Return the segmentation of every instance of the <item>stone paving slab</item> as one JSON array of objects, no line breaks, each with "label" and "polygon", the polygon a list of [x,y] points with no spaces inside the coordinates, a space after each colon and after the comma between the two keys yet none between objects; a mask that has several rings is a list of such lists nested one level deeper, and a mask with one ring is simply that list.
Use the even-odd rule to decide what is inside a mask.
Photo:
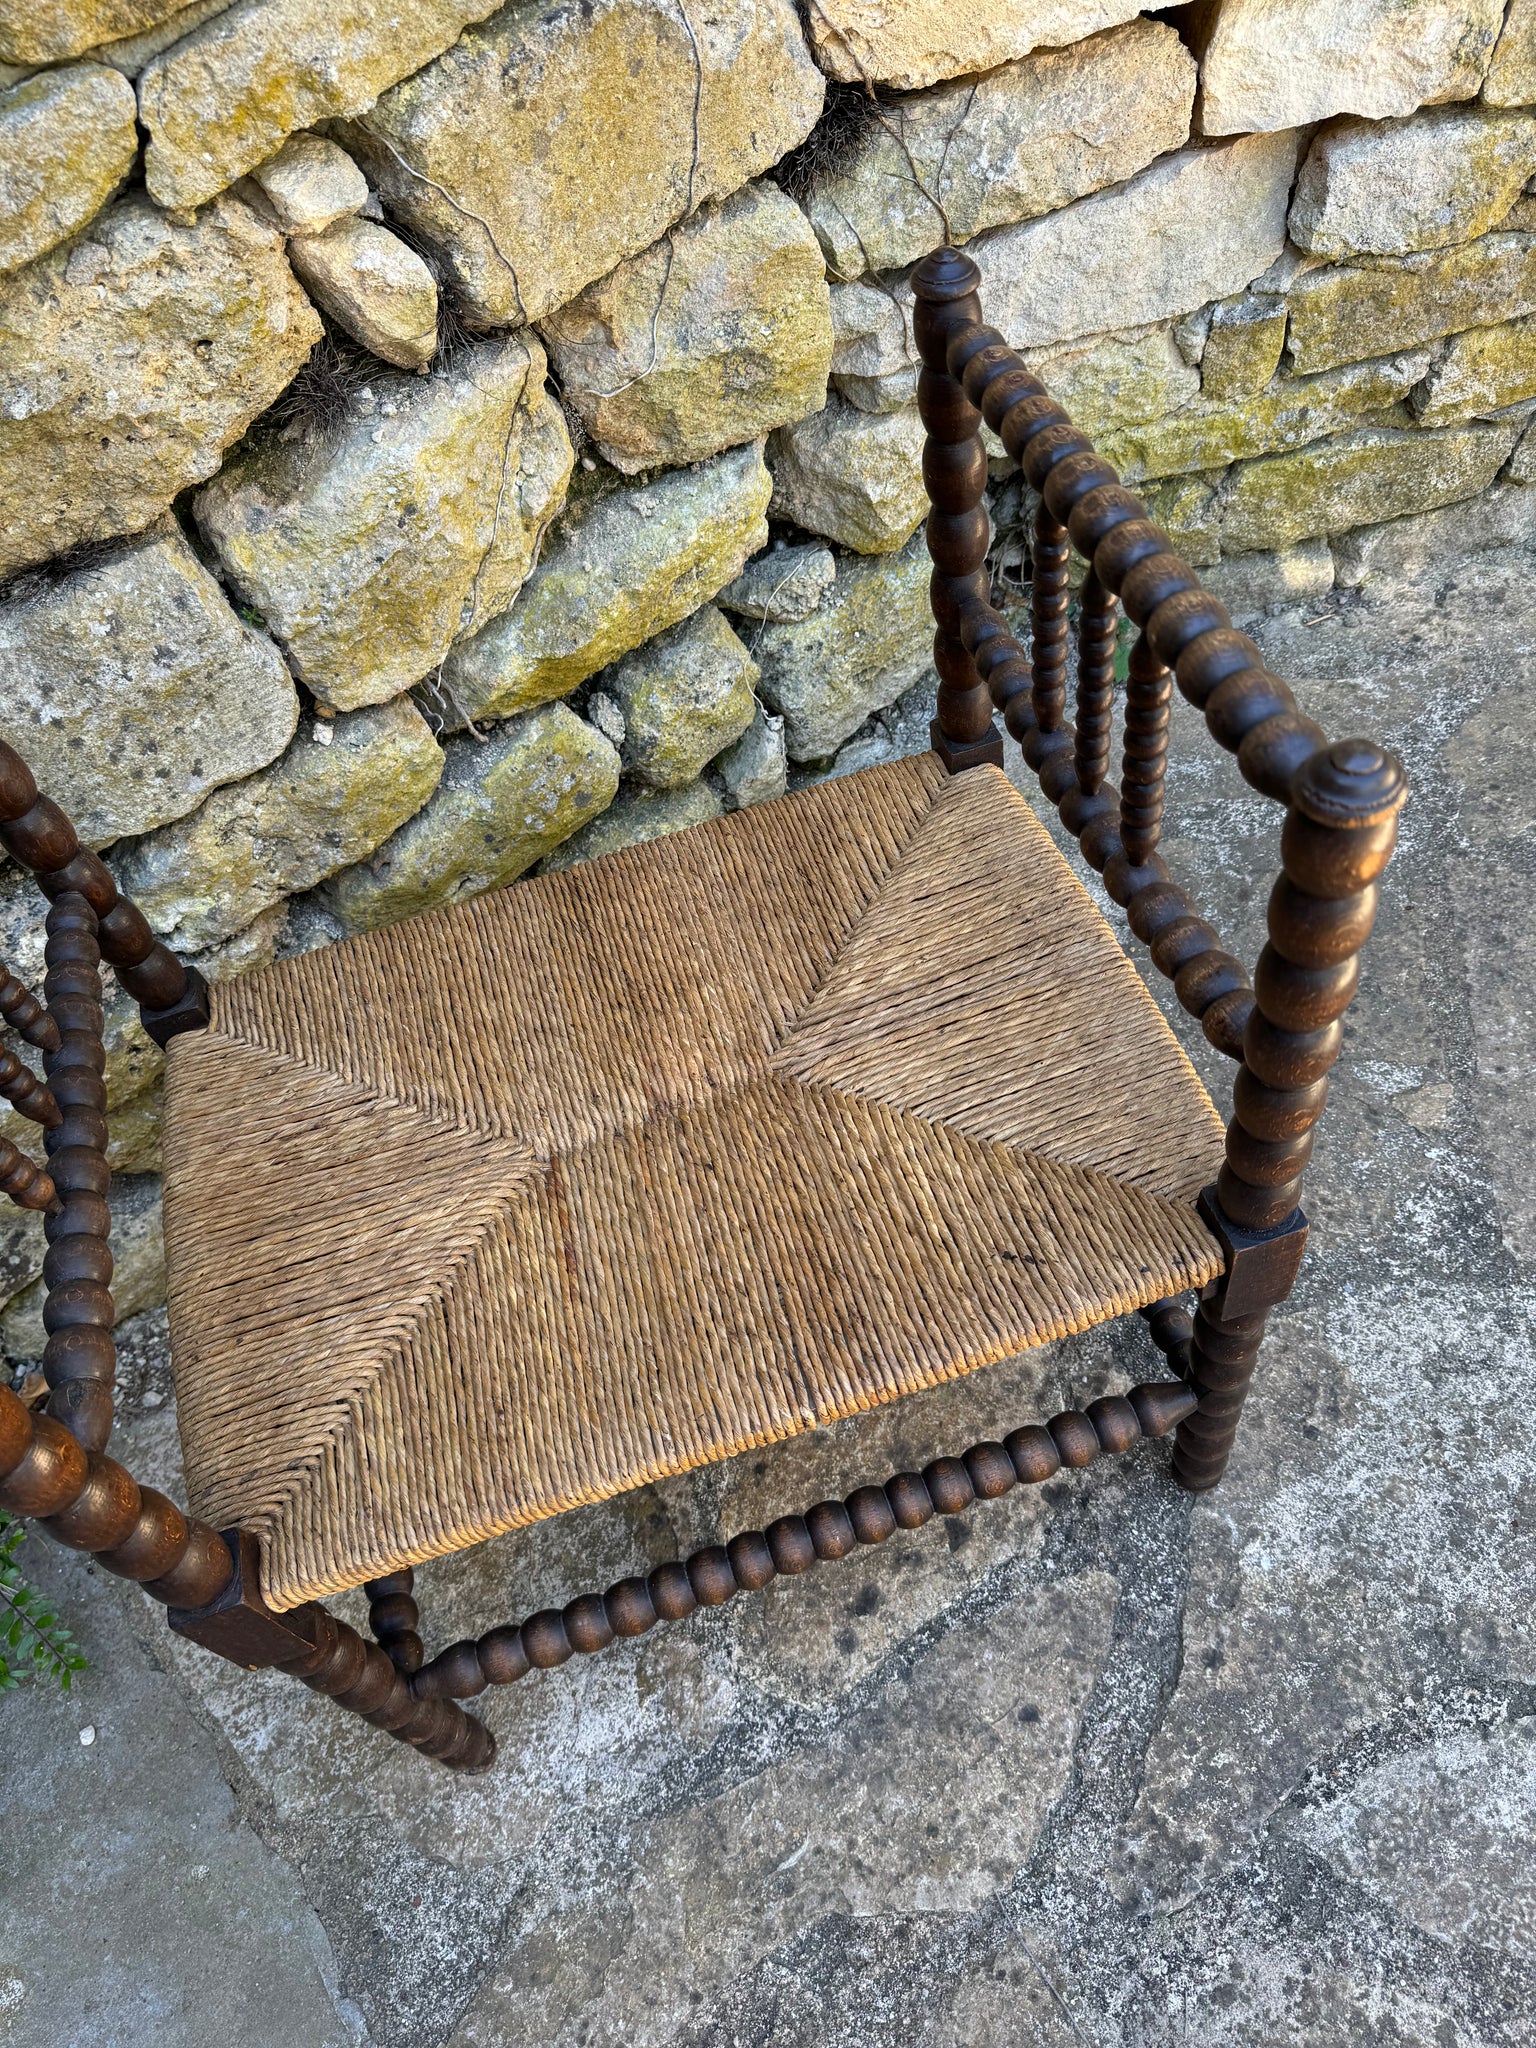
[{"label": "stone paving slab", "polygon": [[[73,1700],[1,1703],[0,2041],[22,2048],[377,2044],[377,2048],[1015,2048],[1230,2048],[1274,2041],[1335,2048],[1527,2048],[1536,1983],[1536,1464],[1525,1423],[1533,1374],[1536,953],[1531,914],[1536,616],[1531,557],[1511,549],[1409,586],[1336,596],[1264,622],[1269,657],[1332,732],[1381,732],[1405,754],[1416,786],[1309,1189],[1314,1246],[1295,1300],[1277,1319],[1228,1483],[1195,1502],[1170,1485],[1162,1447],[893,1541],[884,1551],[486,1697],[502,1760],[488,1779],[455,1782],[274,1675],[239,1673],[169,1639],[135,1595],[63,1556],[45,1564],[93,1658]],[[1145,1333],[1117,1325],[814,1436],[512,1536],[419,1574],[434,1643],[546,1602],[1145,1373]],[[1277,846],[1277,816],[1203,747],[1180,706],[1167,851],[1239,952],[1253,957]],[[176,1472],[162,1343],[148,1318],[128,1364],[124,1455],[149,1476]],[[1224,1094],[1223,1064],[1179,1018],[1190,1052]]]}]

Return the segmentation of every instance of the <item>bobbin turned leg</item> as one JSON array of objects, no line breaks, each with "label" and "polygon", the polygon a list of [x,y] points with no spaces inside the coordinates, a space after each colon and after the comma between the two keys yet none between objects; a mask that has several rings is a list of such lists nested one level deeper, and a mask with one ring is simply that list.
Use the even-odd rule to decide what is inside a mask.
[{"label": "bobbin turned leg", "polygon": [[269,1610],[260,1592],[258,1547],[250,1533],[236,1530],[224,1534],[235,1567],[229,1581],[214,1599],[200,1608],[172,1608],[169,1617],[172,1630],[247,1668],[278,1668],[402,1742],[448,1767],[467,1772],[484,1771],[495,1758],[495,1741],[490,1731],[447,1698],[417,1698],[409,1679],[382,1649],[313,1602],[279,1614]]},{"label": "bobbin turned leg", "polygon": [[1190,1379],[1201,1407],[1178,1431],[1174,1475],[1194,1491],[1216,1485],[1226,1467],[1269,1310],[1289,1294],[1299,1267],[1307,1226],[1300,1204],[1302,1177],[1327,1095],[1327,1076],[1342,1047],[1341,1021],[1359,982],[1359,953],[1374,923],[1377,880],[1390,859],[1407,784],[1400,765],[1369,742],[1355,740],[1313,751],[1294,774],[1282,844],[1283,870],[1267,906],[1269,937],[1255,972],[1256,1006],[1247,1020],[1221,1176],[1200,1198],[1201,1215],[1226,1252],[1226,1271],[1197,1314]]},{"label": "bobbin turned leg", "polygon": [[930,728],[931,745],[951,774],[984,763],[1003,765],[1003,737],[993,721],[991,696],[961,635],[961,613],[967,603],[990,598],[990,579],[985,567],[991,524],[983,501],[987,483],[987,457],[980,438],[981,416],[947,366],[947,344],[952,333],[979,321],[978,274],[970,260],[950,249],[926,257],[912,277],[915,296],[914,330],[923,364],[918,383],[919,410],[927,432],[922,470],[931,505],[926,531],[934,570],[929,592],[937,626],[933,653],[940,680],[936,716]]}]

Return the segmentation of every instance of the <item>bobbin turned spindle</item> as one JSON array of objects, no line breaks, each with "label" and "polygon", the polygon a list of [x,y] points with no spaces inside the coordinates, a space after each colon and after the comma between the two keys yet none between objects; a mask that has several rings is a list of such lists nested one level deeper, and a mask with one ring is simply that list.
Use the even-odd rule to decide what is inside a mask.
[{"label": "bobbin turned spindle", "polygon": [[926,536],[934,567],[931,590],[936,623],[934,658],[940,679],[937,713],[931,729],[932,745],[951,772],[986,762],[1002,764],[1002,738],[992,720],[990,695],[966,644],[963,627],[966,610],[990,600],[990,582],[985,569],[991,527],[984,503],[988,465],[980,436],[981,416],[948,366],[948,344],[954,333],[980,323],[977,266],[958,251],[945,248],[924,259],[913,274],[914,332],[923,366],[918,379],[918,406],[927,434],[922,469],[931,504]]}]

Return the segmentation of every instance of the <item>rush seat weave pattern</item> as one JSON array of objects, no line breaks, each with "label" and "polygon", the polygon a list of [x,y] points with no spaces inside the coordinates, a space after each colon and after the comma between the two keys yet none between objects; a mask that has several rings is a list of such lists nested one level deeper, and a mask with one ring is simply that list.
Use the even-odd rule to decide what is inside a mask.
[{"label": "rush seat weave pattern", "polygon": [[193,1507],[218,1527],[238,1523],[259,1533],[268,1602],[285,1608],[568,1508],[870,1407],[1210,1280],[1223,1263],[1193,1204],[1221,1162],[1222,1124],[1142,983],[1028,806],[993,767],[952,778],[928,755],[879,768],[301,958],[215,990],[212,1029],[175,1038],[169,1053],[166,1225],[179,1416]]}]

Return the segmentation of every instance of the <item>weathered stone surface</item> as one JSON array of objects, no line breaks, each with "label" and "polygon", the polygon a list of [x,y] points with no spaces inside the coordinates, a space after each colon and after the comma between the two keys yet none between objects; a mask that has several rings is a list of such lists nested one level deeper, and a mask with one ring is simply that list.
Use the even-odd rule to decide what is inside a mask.
[{"label": "weathered stone surface", "polygon": [[294,235],[287,244],[290,263],[314,300],[357,342],[385,361],[404,369],[422,369],[436,353],[438,296],[432,273],[419,255],[385,228],[367,219],[344,219],[321,235]]},{"label": "weathered stone surface", "polygon": [[487,0],[391,0],[384,10],[363,0],[239,0],[148,64],[139,81],[139,113],[151,136],[145,166],[149,194],[164,207],[197,207],[270,157],[291,132],[367,109],[383,89],[414,72],[454,42],[464,28],[494,10]]},{"label": "weathered stone surface", "polygon": [[1490,484],[1515,444],[1519,429],[1513,425],[1470,425],[1431,432],[1367,429],[1291,454],[1268,457],[1237,466],[1223,494],[1220,529],[1224,552],[1282,547],[1310,536],[1338,533],[1473,497]]},{"label": "weathered stone surface", "polygon": [[765,514],[771,487],[760,445],[752,444],[691,468],[669,471],[642,485],[618,485],[611,476],[594,478],[573,495],[516,604],[450,655],[443,668],[432,707],[451,726],[479,717],[502,718],[563,695],[625,653],[687,616],[733,578],[767,539]]},{"label": "weathered stone surface", "polygon": [[714,765],[724,785],[726,809],[737,810],[784,795],[788,779],[783,717],[766,712],[761,704],[755,704],[752,721],[740,738],[717,759]]},{"label": "weathered stone surface", "polygon": [[736,191],[802,140],[820,114],[825,83],[805,48],[792,0],[746,0],[693,21],[665,0],[600,0],[576,10],[557,0],[522,0],[384,97],[348,134],[396,215],[433,240],[471,314],[490,322],[537,320],[643,248],[704,201]]},{"label": "weathered stone surface", "polygon": [[1208,399],[1236,400],[1261,390],[1276,373],[1286,338],[1287,316],[1285,306],[1252,294],[1223,302],[1213,308],[1200,356],[1200,389]]},{"label": "weathered stone surface", "polygon": [[325,137],[304,133],[291,136],[274,156],[254,169],[252,177],[284,233],[305,236],[320,236],[345,217],[357,213],[368,197],[367,180],[347,153]]},{"label": "weathered stone surface", "polygon": [[780,621],[802,619],[817,607],[835,579],[835,560],[829,548],[812,543],[792,546],[778,545],[747,564],[741,575],[719,593],[718,602],[724,609],[744,617]]},{"label": "weathered stone surface", "polygon": [[603,457],[624,472],[694,462],[821,408],[833,349],[828,290],[820,248],[803,213],[777,186],[763,181],[700,209],[645,253],[627,261],[546,319],[542,328],[564,396],[577,410]]},{"label": "weathered stone surface", "polygon": [[1221,547],[1216,486],[1220,472],[1201,476],[1177,476],[1148,483],[1140,489],[1152,519],[1170,536],[1177,551],[1197,569],[1220,559]]},{"label": "weathered stone surface", "polygon": [[174,946],[196,952],[237,934],[283,897],[305,890],[369,854],[428,801],[443,772],[443,754],[411,700],[403,699],[304,727],[280,762],[243,782],[215,792],[195,814],[118,850],[112,862],[122,888],[138,902],[159,932]]},{"label": "weathered stone surface", "polygon": [[699,781],[677,789],[654,789],[641,784],[626,784],[610,806],[544,860],[541,873],[557,872],[595,857],[654,840],[716,818],[724,812],[719,798],[706,782]]},{"label": "weathered stone surface", "polygon": [[1493,105],[1520,106],[1536,102],[1536,0],[1509,0],[1502,31],[1482,89],[1482,97]]},{"label": "weathered stone surface", "polygon": [[1289,344],[1294,367],[1301,372],[1319,370],[1405,348],[1468,328],[1491,325],[1536,310],[1536,234],[1494,232],[1459,248],[1413,255],[1386,266],[1324,266],[1298,278],[1290,290]]},{"label": "weathered stone surface", "polygon": [[758,667],[719,609],[707,604],[689,618],[632,651],[601,676],[602,689],[620,706],[625,721],[624,768],[650,787],[672,789],[696,780],[706,765],[745,731],[753,716]]},{"label": "weathered stone surface", "polygon": [[[113,1269],[111,1288],[117,1324],[165,1301],[166,1267],[159,1175],[114,1176],[109,1192]],[[36,1359],[44,1352],[48,1334],[43,1323],[44,1285],[39,1278],[8,1302],[0,1319],[0,1351],[12,1359]]]},{"label": "weathered stone surface", "polygon": [[1046,49],[975,79],[891,103],[884,124],[872,124],[849,161],[818,176],[804,203],[834,275],[847,278],[909,264],[945,240],[945,216],[952,239],[960,243],[985,230],[1039,216],[1130,176],[1187,141],[1197,73],[1194,62],[1169,25],[1140,19],[1068,49]]},{"label": "weathered stone surface", "polygon": [[921,473],[924,430],[915,406],[874,416],[833,397],[821,412],[776,432],[769,442],[768,460],[773,479],[772,513],[866,555],[900,549],[926,512],[928,501]]},{"label": "weathered stone surface", "polygon": [[1487,232],[1502,220],[1536,168],[1536,115],[1476,106],[1432,107],[1404,120],[1380,123],[1351,118],[1332,124],[1314,140],[1300,174],[1289,218],[1292,239],[1311,252],[1336,259],[1364,254],[1397,255],[1462,242]]},{"label": "weathered stone surface", "polygon": [[766,623],[753,637],[753,651],[761,669],[760,694],[785,720],[785,746],[791,761],[825,758],[874,711],[892,703],[922,675],[931,661],[932,623],[928,607],[929,562],[923,537],[917,534],[902,551],[885,557],[840,559],[836,582],[818,609],[800,622]]},{"label": "weathered stone surface", "polygon": [[100,43],[150,27],[176,12],[181,0],[41,0],[0,0],[0,62],[18,65],[44,64],[74,57]]},{"label": "weathered stone surface", "polygon": [[243,206],[223,199],[189,227],[175,226],[139,195],[111,207],[84,236],[38,260],[0,287],[0,575],[42,560],[79,542],[138,530],[166,508],[180,490],[213,474],[223,452],[292,379],[323,330],[284,260],[282,239]]},{"label": "weathered stone surface", "polygon": [[872,279],[834,282],[831,289],[831,314],[834,340],[830,383],[840,395],[866,413],[881,414],[899,411],[914,400],[920,363],[911,328],[913,300],[908,283]]},{"label": "weathered stone surface", "polygon": [[129,79],[136,79],[151,60],[180,41],[214,15],[222,12],[232,4],[232,0],[191,0],[152,26],[92,47],[90,53],[92,60],[112,66]]},{"label": "weathered stone surface", "polygon": [[1316,7],[1310,0],[1223,0],[1204,48],[1202,64],[1202,120],[1210,136],[1293,128],[1345,112],[1376,118],[1409,114],[1425,103],[1475,98],[1502,26],[1503,0],[1359,0],[1351,6]]},{"label": "weathered stone surface", "polygon": [[1126,21],[1140,10],[1129,0],[989,0],[818,0],[808,11],[809,31],[818,59],[830,76],[850,82],[868,80],[910,90],[964,74],[983,72],[1042,47],[1064,46]]},{"label": "weathered stone surface", "polygon": [[0,735],[23,752],[43,786],[70,812],[85,841],[97,846],[160,826],[191,811],[215,786],[248,776],[283,752],[297,727],[300,705],[279,650],[236,617],[216,580],[201,566],[169,518],[107,557],[0,603]]},{"label": "weathered stone surface", "polygon": [[1233,555],[1202,569],[1203,587],[1226,604],[1235,619],[1250,618],[1269,609],[1324,596],[1335,584],[1334,558],[1326,539],[1316,538],[1282,550]]},{"label": "weathered stone surface", "polygon": [[1529,315],[1498,326],[1470,329],[1454,336],[1435,363],[1410,401],[1417,416],[1426,427],[1497,410],[1536,396],[1536,315]]},{"label": "weathered stone surface", "polygon": [[484,740],[466,735],[448,742],[442,779],[426,805],[365,861],[334,876],[321,891],[321,900],[347,933],[375,929],[442,904],[461,901],[512,881],[611,804],[619,784],[619,760],[609,740],[562,704],[551,704],[507,723]]},{"label": "weathered stone surface", "polygon": [[1508,462],[1505,474],[1508,481],[1522,483],[1536,483],[1536,438],[1529,423]]},{"label": "weathered stone surface", "polygon": [[455,638],[482,625],[509,604],[527,576],[540,536],[562,502],[574,459],[560,409],[546,391],[544,353],[535,340],[513,337],[481,343],[424,379],[380,371],[339,428],[313,435],[294,428],[252,439],[195,502],[199,522],[232,581],[284,644],[299,674],[324,704],[347,710],[397,695],[441,662]]},{"label": "weathered stone surface", "polygon": [[1433,511],[1413,515],[1343,536],[1332,545],[1338,585],[1350,589],[1394,579],[1441,576],[1448,566],[1497,548],[1511,547],[1536,548],[1536,489],[1520,483],[1499,483],[1476,498]]},{"label": "weathered stone surface", "polygon": [[1303,446],[1389,410],[1421,381],[1431,361],[1427,350],[1363,363],[1309,377],[1275,379],[1266,389],[1228,403],[1196,401],[1180,411],[1142,426],[1103,435],[1101,450],[1128,481],[1219,467],[1244,458]]},{"label": "weathered stone surface", "polygon": [[1017,348],[1039,347],[1083,335],[1159,322],[1239,291],[1268,269],[1284,249],[1286,216],[1297,145],[1294,134],[1257,135],[1214,148],[1186,150],[1164,159],[1118,189],[1088,196],[1052,215],[992,234],[975,252],[986,278],[986,315]]},{"label": "weathered stone surface", "polygon": [[10,271],[47,252],[88,222],[122,186],[138,152],[133,90],[116,70],[92,63],[39,74],[0,94],[0,271]]},{"label": "weathered stone surface", "polygon": [[1090,345],[1030,352],[1026,358],[1081,429],[1096,440],[1121,428],[1159,419],[1190,403],[1201,391],[1201,375],[1185,361],[1166,326],[1154,326],[1094,338]]},{"label": "weathered stone surface", "polygon": [[0,1212],[0,1304],[7,1305],[40,1274],[47,1249],[43,1228],[43,1217],[35,1211],[22,1211],[8,1203],[6,1212]]}]

